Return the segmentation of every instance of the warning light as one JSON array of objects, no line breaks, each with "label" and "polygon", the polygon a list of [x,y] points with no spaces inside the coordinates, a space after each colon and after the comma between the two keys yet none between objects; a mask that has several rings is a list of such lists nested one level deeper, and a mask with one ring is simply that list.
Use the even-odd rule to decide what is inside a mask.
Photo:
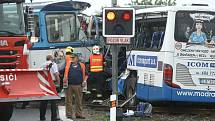
[{"label": "warning light", "polygon": [[122,16],[123,20],[127,21],[131,20],[132,16],[132,15],[129,11],[125,11],[127,12],[124,12]]},{"label": "warning light", "polygon": [[104,8],[103,11],[103,36],[106,37],[134,37],[135,29],[135,12],[134,8],[118,8],[115,7],[111,8]]},{"label": "warning light", "polygon": [[111,11],[107,13],[107,18],[109,21],[113,21],[116,17],[115,13]]}]

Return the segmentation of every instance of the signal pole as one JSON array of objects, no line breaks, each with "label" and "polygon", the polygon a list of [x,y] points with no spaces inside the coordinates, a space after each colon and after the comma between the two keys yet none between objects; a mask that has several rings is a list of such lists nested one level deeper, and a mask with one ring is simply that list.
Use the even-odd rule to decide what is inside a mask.
[{"label": "signal pole", "polygon": [[[112,61],[112,94],[110,97],[111,106],[110,111],[110,121],[122,121],[123,113],[121,109],[121,108],[118,107],[118,48],[119,50],[118,46],[125,44],[130,44],[131,42],[130,38],[133,37],[134,37],[135,28],[134,27],[134,17],[135,12],[133,8],[124,8],[116,7],[117,3],[117,0],[112,0],[112,7],[103,9],[103,36],[106,37],[106,44],[107,44],[111,45]],[[111,23],[114,22],[115,24]]]},{"label": "signal pole", "polygon": [[[111,47],[112,53],[112,94],[115,95],[116,95],[116,106],[118,106],[118,45],[112,45],[112,49]],[[117,4],[117,0],[112,0],[112,7],[115,7]]]},{"label": "signal pole", "polygon": [[[114,102],[115,100],[115,108],[112,108],[110,111],[110,121],[117,121],[117,115],[118,99],[118,77],[117,79],[118,75],[118,46],[116,45],[112,45],[111,49],[112,55],[112,94],[110,98],[111,102],[113,101]],[[115,7],[117,4],[117,0],[112,0],[112,7]],[[112,104],[111,104],[112,106],[114,105]]]},{"label": "signal pole", "polygon": [[117,5],[117,0],[112,0],[112,4],[111,2],[113,8],[114,7]]}]

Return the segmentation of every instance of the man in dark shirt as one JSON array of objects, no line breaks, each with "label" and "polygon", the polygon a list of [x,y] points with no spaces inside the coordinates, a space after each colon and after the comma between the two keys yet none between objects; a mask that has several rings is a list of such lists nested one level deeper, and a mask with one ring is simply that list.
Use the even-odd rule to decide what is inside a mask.
[{"label": "man in dark shirt", "polygon": [[76,108],[76,112],[75,114],[76,118],[84,119],[86,118],[82,116],[82,85],[83,87],[85,83],[86,85],[85,72],[85,66],[84,64],[79,62],[78,59],[78,55],[74,54],[72,54],[71,59],[71,63],[67,64],[65,69],[64,80],[64,87],[67,87],[65,100],[66,106],[66,117],[71,119],[73,118],[72,114],[72,97],[74,93],[75,95]]}]

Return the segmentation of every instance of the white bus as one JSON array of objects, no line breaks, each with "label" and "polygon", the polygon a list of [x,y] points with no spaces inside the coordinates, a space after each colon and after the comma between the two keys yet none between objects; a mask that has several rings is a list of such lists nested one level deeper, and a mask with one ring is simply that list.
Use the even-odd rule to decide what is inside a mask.
[{"label": "white bus", "polygon": [[128,57],[127,62],[127,68],[130,72],[130,74],[124,75],[119,81],[119,90],[122,94],[124,91],[128,98],[135,92],[138,99],[148,101],[172,101],[195,102],[215,102],[215,28],[215,8],[199,4],[198,6],[178,6],[150,8],[136,10],[136,35],[132,50],[127,53]]}]

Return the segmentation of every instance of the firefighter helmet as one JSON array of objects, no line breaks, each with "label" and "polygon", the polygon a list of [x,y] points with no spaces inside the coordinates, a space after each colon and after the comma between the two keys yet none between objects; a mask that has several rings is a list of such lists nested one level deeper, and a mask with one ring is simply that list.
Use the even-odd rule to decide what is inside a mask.
[{"label": "firefighter helmet", "polygon": [[100,54],[100,47],[95,45],[94,47],[93,45],[93,54]]},{"label": "firefighter helmet", "polygon": [[74,50],[75,49],[70,46],[69,45],[66,49],[66,54],[67,52],[72,53],[74,51]]}]

